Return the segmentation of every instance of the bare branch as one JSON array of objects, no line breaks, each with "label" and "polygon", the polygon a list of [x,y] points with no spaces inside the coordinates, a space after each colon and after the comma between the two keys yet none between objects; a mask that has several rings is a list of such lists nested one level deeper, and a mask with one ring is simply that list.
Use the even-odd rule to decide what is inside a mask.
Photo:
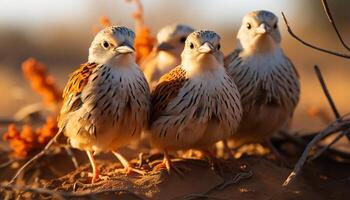
[{"label": "bare branch", "polygon": [[339,120],[341,116],[340,115],[338,109],[337,109],[335,104],[330,94],[323,77],[321,72],[318,66],[316,65],[315,64],[314,69],[316,74],[318,79],[319,79],[322,89],[328,101],[335,116],[337,120]]},{"label": "bare branch", "polygon": [[[337,120],[341,120],[341,117],[337,108],[330,94],[328,89],[321,72],[318,66],[316,65],[315,64],[314,69],[316,74],[319,80],[324,93],[327,98],[328,101]],[[347,134],[341,133],[342,135],[346,135],[349,141],[350,141],[350,136]]]},{"label": "bare branch", "polygon": [[343,137],[345,136],[349,136],[350,130],[346,130],[348,131],[343,131],[339,134],[338,135],[332,142],[327,145],[323,147],[314,154],[308,161],[312,161],[317,158],[323,153],[327,150],[338,141]]},{"label": "bare branch", "polygon": [[350,47],[348,46],[347,45],[344,41],[336,25],[331,12],[328,5],[327,0],[321,0],[324,10],[328,18],[328,19],[336,33],[340,41],[344,48],[345,48],[349,51],[350,51]]},{"label": "bare branch", "polygon": [[294,168],[294,169],[288,177],[283,184],[284,187],[288,186],[295,178],[300,172],[313,146],[315,145],[321,140],[325,137],[331,134],[336,132],[341,131],[348,129],[347,131],[350,131],[349,128],[350,124],[350,120],[340,120],[342,121],[337,121],[330,125],[325,129],[315,136],[305,149],[302,155],[299,159]]},{"label": "bare branch", "polygon": [[63,147],[65,150],[68,156],[70,157],[73,164],[76,169],[78,169],[79,165],[77,159],[72,151],[68,145],[64,145]]},{"label": "bare branch", "polygon": [[350,55],[348,55],[344,54],[329,50],[318,47],[305,41],[299,37],[294,33],[290,27],[290,26],[283,12],[282,13],[282,14],[285,24],[287,28],[288,33],[294,38],[306,46],[317,50],[323,52],[340,57],[348,59],[350,59]]},{"label": "bare branch", "polygon": [[9,183],[9,184],[13,184],[20,174],[26,170],[26,168],[30,167],[33,163],[45,155],[48,151],[51,146],[55,143],[57,139],[62,133],[63,132],[58,132],[47,144],[42,151],[41,151],[24,164],[16,173],[13,177]]}]

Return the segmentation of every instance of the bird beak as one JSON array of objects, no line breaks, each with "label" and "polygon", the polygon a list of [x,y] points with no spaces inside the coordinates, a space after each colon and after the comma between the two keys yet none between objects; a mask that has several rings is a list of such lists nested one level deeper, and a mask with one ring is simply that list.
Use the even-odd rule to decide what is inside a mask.
[{"label": "bird beak", "polygon": [[201,53],[209,53],[213,51],[214,50],[214,46],[210,43],[208,42],[206,42],[198,48],[198,51]]},{"label": "bird beak", "polygon": [[156,48],[157,51],[165,51],[169,50],[174,49],[174,46],[170,45],[169,43],[163,42],[159,44],[158,45]]},{"label": "bird beak", "polygon": [[270,32],[270,28],[271,29],[266,23],[262,23],[256,30],[257,33],[260,34],[264,34]]},{"label": "bird beak", "polygon": [[124,43],[122,44],[118,47],[115,48],[115,51],[122,54],[131,53],[135,51],[134,47],[131,45],[127,43]]}]

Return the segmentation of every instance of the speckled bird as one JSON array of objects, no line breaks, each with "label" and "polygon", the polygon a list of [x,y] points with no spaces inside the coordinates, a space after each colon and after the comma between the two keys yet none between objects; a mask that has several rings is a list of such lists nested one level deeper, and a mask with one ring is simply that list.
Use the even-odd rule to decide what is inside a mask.
[{"label": "speckled bird", "polygon": [[133,45],[135,36],[133,31],[123,26],[111,26],[100,31],[95,37],[89,49],[89,55],[88,62],[81,65],[79,69],[72,74],[63,92],[63,103],[58,120],[59,129],[67,136],[72,147],[86,151],[90,160],[93,170],[92,183],[96,182],[99,178],[99,170],[95,163],[93,153],[112,151],[114,155],[118,158],[123,165],[127,173],[134,171],[139,173],[143,173],[142,171],[132,168],[124,157],[117,152],[118,148],[123,146],[134,140],[138,140],[141,132],[149,119],[150,97],[149,87],[145,78],[135,61],[134,49]]},{"label": "speckled bird", "polygon": [[200,30],[192,33],[188,36],[185,43],[185,47],[181,55],[182,60],[180,65],[162,77],[151,95],[152,109],[150,131],[151,129],[151,144],[164,152],[164,159],[161,165],[169,171],[172,165],[167,152],[169,150],[196,149],[205,150],[212,146],[216,142],[234,135],[241,119],[242,111],[239,92],[235,84],[226,71],[223,64],[224,58],[223,54],[220,50],[220,36],[214,32],[210,31]]},{"label": "speckled bird", "polygon": [[287,126],[292,117],[299,100],[300,92],[300,86],[298,73],[290,60],[284,53],[280,46],[281,38],[280,32],[278,26],[278,18],[272,12],[260,10],[249,13],[244,17],[237,36],[238,41],[236,50],[225,58],[225,66],[229,74],[234,80],[240,92],[243,109],[244,110],[242,121],[238,129],[238,134],[233,135],[233,142],[236,147],[245,143],[256,142],[261,142],[268,139],[279,130]]},{"label": "speckled bird", "polygon": [[151,89],[156,85],[160,78],[162,76],[170,71],[181,63],[181,53],[184,48],[185,41],[188,35],[195,30],[187,25],[175,24],[173,25],[169,25],[164,27],[158,32],[157,37],[157,44],[150,55],[141,63],[141,67],[143,70],[146,78],[150,85]]}]

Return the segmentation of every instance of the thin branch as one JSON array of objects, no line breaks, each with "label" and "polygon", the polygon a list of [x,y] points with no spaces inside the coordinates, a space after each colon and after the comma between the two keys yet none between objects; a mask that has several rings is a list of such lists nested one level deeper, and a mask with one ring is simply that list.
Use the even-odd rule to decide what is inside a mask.
[{"label": "thin branch", "polygon": [[348,46],[347,45],[343,39],[336,25],[331,12],[329,8],[327,0],[321,0],[324,10],[328,18],[328,19],[336,33],[338,37],[338,38],[343,46],[343,47],[349,51],[350,51],[350,47]]},{"label": "thin branch", "polygon": [[17,160],[11,159],[5,162],[0,164],[0,169],[8,166],[15,162]]},{"label": "thin branch", "polygon": [[327,150],[334,144],[342,138],[342,137],[347,136],[349,135],[350,131],[350,129],[347,129],[349,130],[343,131],[332,141],[332,142],[327,145],[323,147],[314,154],[308,161],[312,161],[317,158],[323,153]]},{"label": "thin branch", "polygon": [[283,184],[284,187],[288,186],[295,178],[300,172],[309,154],[312,149],[312,147],[325,137],[333,133],[344,130],[349,128],[350,124],[350,120],[344,120],[340,121],[337,121],[329,126],[318,134],[312,140],[307,146],[304,151],[302,155],[299,159],[294,168],[294,169],[288,177]]},{"label": "thin branch", "polygon": [[328,89],[321,72],[318,66],[316,65],[315,64],[314,69],[316,74],[318,79],[319,79],[322,89],[328,101],[335,116],[337,120],[339,120],[341,116],[340,115],[338,109],[337,109],[335,104],[330,94]]},{"label": "thin branch", "polygon": [[80,168],[79,167],[79,165],[77,159],[72,151],[68,145],[65,145],[63,146],[68,156],[70,157],[73,164],[76,169]]},{"label": "thin branch", "polygon": [[[321,72],[318,66],[316,65],[315,64],[314,69],[316,74],[318,79],[319,79],[322,89],[328,101],[335,116],[337,120],[341,120],[341,117],[337,108],[332,98],[325,82]],[[346,135],[349,141],[350,141],[350,136],[347,134],[342,133],[342,135]]]},{"label": "thin branch", "polygon": [[48,151],[50,147],[54,144],[57,139],[62,133],[63,132],[58,132],[47,144],[42,151],[41,151],[24,164],[16,173],[13,177],[9,183],[9,184],[13,184],[20,174],[26,170],[26,168],[30,167],[33,163],[45,155]]},{"label": "thin branch", "polygon": [[290,26],[283,12],[282,13],[282,14],[285,24],[287,28],[288,33],[294,38],[306,46],[317,50],[323,52],[340,57],[341,57],[345,58],[350,59],[350,55],[344,54],[329,50],[318,47],[305,41],[299,37],[294,33],[290,27]]}]

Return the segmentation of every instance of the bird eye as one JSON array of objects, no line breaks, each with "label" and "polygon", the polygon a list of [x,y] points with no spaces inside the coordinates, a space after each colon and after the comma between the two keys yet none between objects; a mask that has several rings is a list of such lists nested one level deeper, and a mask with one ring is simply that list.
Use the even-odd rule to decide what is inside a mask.
[{"label": "bird eye", "polygon": [[102,44],[105,49],[106,49],[110,46],[108,42],[106,41],[104,41],[103,44]]},{"label": "bird eye", "polygon": [[219,43],[217,46],[218,51],[219,49],[220,51],[221,46]]},{"label": "bird eye", "polygon": [[189,47],[192,49],[194,48],[194,44],[192,43],[191,42]]},{"label": "bird eye", "polygon": [[181,43],[185,43],[186,39],[186,37],[181,37],[180,40]]},{"label": "bird eye", "polygon": [[275,30],[278,26],[278,24],[276,22],[273,27]]},{"label": "bird eye", "polygon": [[246,29],[251,29],[251,24],[249,23],[247,23],[246,27],[248,28]]}]

